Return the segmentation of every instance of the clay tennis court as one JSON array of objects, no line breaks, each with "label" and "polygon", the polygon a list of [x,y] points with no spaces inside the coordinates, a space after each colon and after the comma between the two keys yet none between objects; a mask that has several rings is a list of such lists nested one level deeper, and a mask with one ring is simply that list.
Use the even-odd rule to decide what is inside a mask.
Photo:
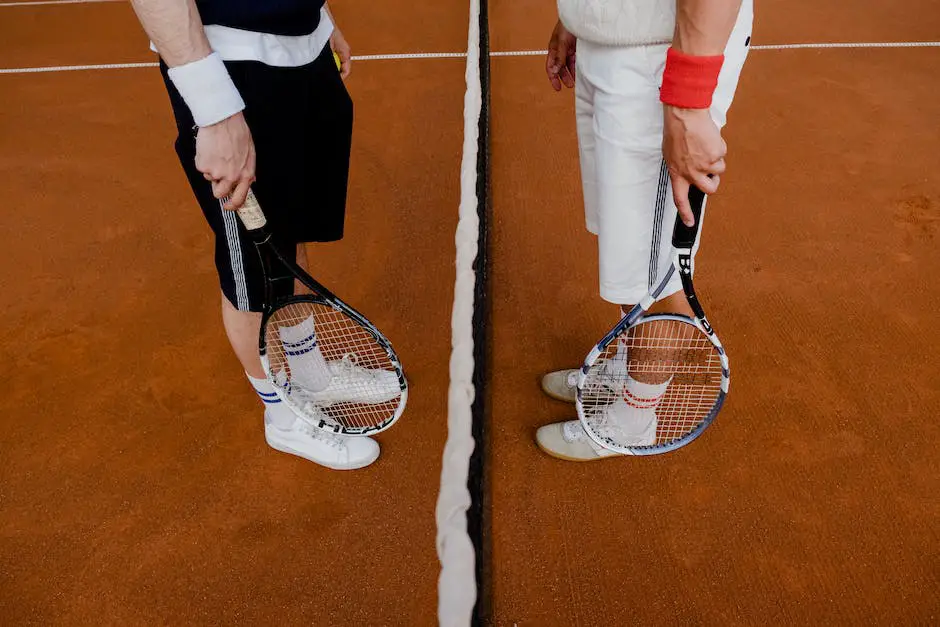
[{"label": "clay tennis court", "polygon": [[[480,618],[490,625],[934,624],[940,615],[939,455],[940,337],[934,325],[940,302],[940,178],[936,169],[940,108],[934,95],[940,47],[761,48],[781,44],[936,42],[940,10],[929,1],[831,3],[759,1],[750,53],[724,135],[731,150],[720,194],[711,199],[695,276],[698,291],[731,356],[731,395],[717,422],[691,445],[667,455],[572,465],[543,455],[532,440],[538,425],[575,417],[574,408],[543,397],[537,379],[546,370],[573,366],[616,318],[597,296],[595,243],[583,227],[572,93],[551,91],[538,53],[490,59],[490,187],[486,356],[486,486]],[[0,6],[0,70],[0,100],[0,184],[7,202],[0,233],[2,428],[0,432],[0,616],[2,624],[208,624],[435,625],[438,604],[435,511],[447,426],[454,260],[464,122],[465,58],[453,57],[356,60],[348,85],[356,107],[346,239],[309,249],[314,275],[371,318],[394,341],[412,384],[406,414],[381,437],[382,458],[365,470],[341,474],[272,450],[263,441],[260,406],[244,380],[220,326],[210,236],[172,151],[174,125],[157,68],[146,66],[29,72],[27,68],[155,62],[128,2]],[[379,3],[337,0],[330,6],[357,55],[463,52],[467,44],[467,3]],[[556,15],[553,1],[490,2],[490,44],[494,54],[543,50]]]}]

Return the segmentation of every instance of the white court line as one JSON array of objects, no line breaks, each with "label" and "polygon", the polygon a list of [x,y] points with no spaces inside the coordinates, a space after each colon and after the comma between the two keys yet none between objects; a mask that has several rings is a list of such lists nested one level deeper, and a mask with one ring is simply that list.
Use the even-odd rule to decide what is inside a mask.
[{"label": "white court line", "polygon": [[[923,41],[921,42],[876,42],[816,43],[782,44],[752,45],[750,50],[777,50],[800,49],[869,48],[908,48],[931,47],[940,47],[940,41]],[[492,57],[544,56],[548,50],[523,50],[521,51],[496,51],[490,53]]]},{"label": "white court line", "polygon": [[464,59],[467,55],[463,52],[446,52],[442,53],[420,53],[398,54],[354,55],[350,58],[354,61],[385,60],[420,59],[455,58]]},{"label": "white court line", "polygon": [[[940,42],[904,42],[812,43],[754,45],[751,50],[825,49],[854,48],[899,48],[940,47]],[[49,68],[24,68],[0,69],[0,73],[17,73],[103,69],[115,69],[131,67],[152,67],[152,64],[102,64],[104,65],[74,66],[64,66]],[[352,60],[391,60],[437,58],[465,58],[466,53],[450,53],[385,54],[354,56]],[[28,1],[0,2],[0,8],[11,7],[104,3],[116,3],[124,0],[35,0]],[[526,50],[522,51],[501,51],[491,52],[492,57],[542,56],[548,52],[544,50]]]},{"label": "white court line", "polygon": [[11,7],[19,7],[39,5],[79,4],[109,2],[119,2],[123,0],[39,0],[31,2],[0,2],[0,8]]},{"label": "white court line", "polygon": [[797,49],[821,49],[844,48],[907,48],[930,47],[940,47],[940,42],[935,41],[929,42],[891,42],[827,43],[778,44],[756,45],[751,47],[752,50],[774,50]]},{"label": "white court line", "polygon": [[509,57],[532,56],[542,56],[547,54],[547,50],[526,50],[522,51],[491,51],[491,57]]},{"label": "white court line", "polygon": [[[894,48],[933,48],[940,47],[940,42],[885,42],[829,43],[775,44],[751,46],[751,50],[829,49]],[[0,74],[20,74],[138,68],[149,68],[158,67],[158,63],[152,62],[105,64],[11,68],[0,68]],[[426,59],[462,59],[466,57],[465,52],[444,52],[440,53],[414,53],[390,54],[353,55],[352,61],[403,60]],[[521,51],[491,51],[491,57],[512,57],[543,56],[548,52],[544,50],[525,50]],[[53,0],[59,2],[105,2],[117,0]]]},{"label": "white court line", "polygon": [[[0,74],[20,74],[76,71],[139,68],[154,68],[160,65],[156,62],[140,62],[138,63],[103,64],[64,66],[55,66],[12,68],[0,68]],[[352,55],[352,61],[399,60],[424,59],[437,59],[448,58],[462,59],[466,57],[466,53],[458,52],[451,53],[418,53],[396,54]]]},{"label": "white court line", "polygon": [[152,67],[158,67],[159,63],[149,62],[141,63],[107,64],[91,65],[57,66],[18,68],[0,68],[0,74],[19,74],[74,71],[91,70],[102,70]]}]

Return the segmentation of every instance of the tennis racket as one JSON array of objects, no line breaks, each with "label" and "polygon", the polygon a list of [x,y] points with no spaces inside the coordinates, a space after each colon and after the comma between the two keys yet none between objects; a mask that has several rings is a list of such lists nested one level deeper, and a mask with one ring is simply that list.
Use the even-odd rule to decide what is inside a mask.
[{"label": "tennis racket", "polygon": [[[693,441],[712,423],[720,410],[728,391],[730,371],[726,352],[708,321],[694,290],[692,252],[700,226],[705,194],[693,186],[688,194],[696,224],[688,228],[677,215],[672,238],[672,263],[657,285],[591,350],[579,371],[576,400],[578,416],[589,437],[601,447],[627,455],[652,455],[672,451]],[[672,313],[647,314],[677,271],[694,318]]]},{"label": "tennis racket", "polygon": [[[300,417],[313,426],[333,433],[356,436],[372,435],[389,428],[401,415],[407,402],[407,383],[398,358],[390,342],[370,321],[315,280],[292,260],[285,257],[272,241],[265,216],[253,192],[249,191],[246,201],[236,212],[260,252],[265,275],[266,295],[259,340],[259,350],[262,366],[278,397]],[[293,276],[315,293],[276,298],[271,262],[275,259],[281,263]]]}]

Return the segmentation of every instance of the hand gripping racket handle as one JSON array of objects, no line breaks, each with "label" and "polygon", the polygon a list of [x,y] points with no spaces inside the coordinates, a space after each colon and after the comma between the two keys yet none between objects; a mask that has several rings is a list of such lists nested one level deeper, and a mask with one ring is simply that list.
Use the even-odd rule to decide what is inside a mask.
[{"label": "hand gripping racket handle", "polygon": [[705,194],[695,186],[691,185],[689,191],[689,200],[694,220],[693,226],[689,227],[683,223],[680,215],[677,215],[673,234],[673,247],[677,249],[690,249],[694,246],[700,226],[700,222]]},{"label": "hand gripping racket handle", "polygon": [[249,231],[256,231],[263,228],[266,224],[266,218],[252,190],[249,189],[245,202],[237,211],[238,215],[245,227]]}]

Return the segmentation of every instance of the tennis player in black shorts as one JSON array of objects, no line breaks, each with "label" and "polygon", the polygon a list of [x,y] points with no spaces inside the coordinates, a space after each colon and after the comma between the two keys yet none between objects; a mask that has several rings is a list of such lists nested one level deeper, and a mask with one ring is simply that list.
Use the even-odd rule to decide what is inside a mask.
[{"label": "tennis player in black shorts", "polygon": [[[276,242],[283,250],[296,249],[298,263],[305,267],[304,243],[336,241],[343,236],[354,106],[343,82],[351,69],[350,49],[323,0],[131,0],[135,10],[161,61],[160,65],[177,127],[175,148],[199,206],[215,236],[215,259],[222,295],[222,318],[229,340],[263,406],[266,441],[275,448],[335,469],[361,468],[379,457],[379,444],[370,438],[334,436],[308,427],[279,400],[263,372],[257,350],[260,315],[264,305],[264,282],[259,255],[234,211],[244,202],[249,185],[263,204]],[[294,281],[283,281],[283,290],[293,291]]]}]

